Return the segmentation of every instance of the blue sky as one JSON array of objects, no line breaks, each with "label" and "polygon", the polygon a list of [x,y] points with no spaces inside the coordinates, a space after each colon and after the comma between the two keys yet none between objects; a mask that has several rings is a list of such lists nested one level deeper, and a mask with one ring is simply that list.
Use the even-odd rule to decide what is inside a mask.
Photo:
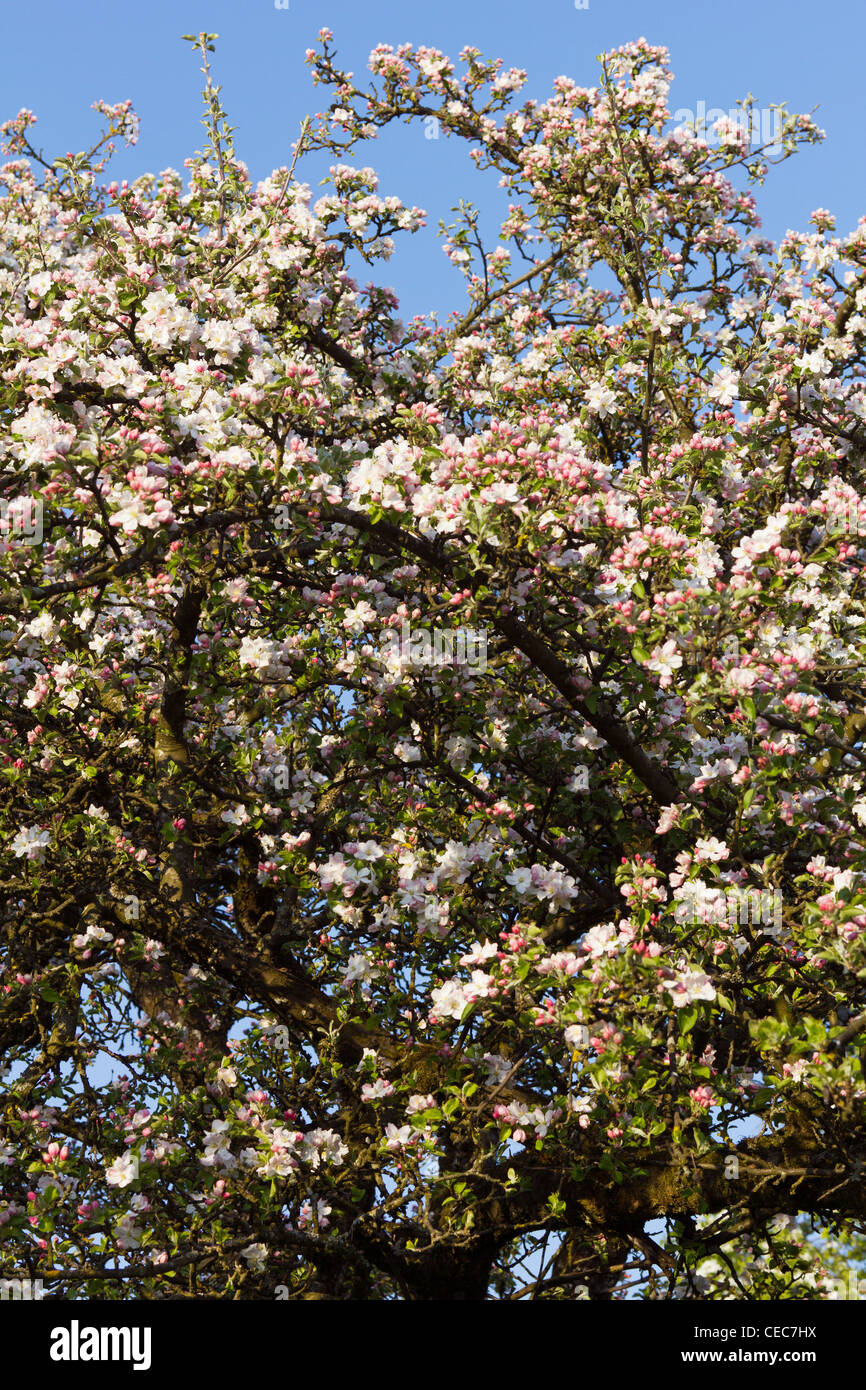
[{"label": "blue sky", "polygon": [[[827,140],[772,170],[758,197],[765,233],[777,240],[789,228],[806,229],[811,210],[824,206],[837,214],[840,233],[852,229],[866,209],[866,91],[861,68],[866,22],[857,0],[729,0],[708,7],[689,0],[590,0],[588,9],[576,9],[575,0],[537,0],[519,5],[483,0],[442,0],[416,7],[399,0],[292,0],[284,11],[271,0],[154,0],[135,6],[111,0],[43,0],[36,6],[6,6],[0,30],[3,51],[2,120],[29,106],[39,118],[36,134],[47,152],[83,149],[99,127],[91,101],[131,99],[143,122],[138,146],[119,152],[116,168],[121,178],[181,164],[201,143],[198,63],[179,35],[204,29],[220,34],[214,67],[236,134],[238,151],[256,178],[287,162],[303,116],[326,104],[324,89],[314,88],[303,56],[324,24],[332,28],[343,64],[365,79],[367,54],[377,42],[427,44],[454,56],[467,42],[529,72],[525,96],[546,97],[554,77],[563,73],[590,87],[598,80],[597,53],[641,36],[669,47],[675,75],[670,108],[730,108],[750,91],[760,108],[784,100],[792,111],[812,111]],[[428,227],[378,270],[376,279],[396,288],[406,313],[438,309],[442,315],[462,302],[462,280],[435,243],[436,226],[461,196],[479,203],[489,227],[499,206],[494,179],[480,180],[457,141],[425,140],[421,125],[383,137],[353,161],[372,164],[381,175],[381,190],[428,209]],[[315,185],[325,170],[301,163],[299,174]]]}]

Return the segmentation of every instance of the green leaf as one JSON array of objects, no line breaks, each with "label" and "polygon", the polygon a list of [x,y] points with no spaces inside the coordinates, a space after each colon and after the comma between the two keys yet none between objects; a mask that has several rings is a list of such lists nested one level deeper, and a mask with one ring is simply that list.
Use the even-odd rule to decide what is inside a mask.
[{"label": "green leaf", "polygon": [[749,1025],[750,1034],[757,1042],[762,1051],[771,1050],[778,1045],[783,1031],[780,1023],[774,1019],[766,1018],[758,1020],[750,1020]]},{"label": "green leaf", "polygon": [[818,1050],[823,1048],[827,1039],[827,1033],[822,1023],[818,1020],[810,1016],[806,1016],[801,1020],[804,1028],[807,1040],[812,1048]]},{"label": "green leaf", "polygon": [[696,1005],[692,1005],[679,1011],[679,1031],[681,1035],[686,1035],[692,1030],[699,1016],[699,1010]]}]

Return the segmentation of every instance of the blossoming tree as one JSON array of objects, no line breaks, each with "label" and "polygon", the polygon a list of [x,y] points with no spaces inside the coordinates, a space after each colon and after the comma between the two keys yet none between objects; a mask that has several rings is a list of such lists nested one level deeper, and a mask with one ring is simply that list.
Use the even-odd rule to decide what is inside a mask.
[{"label": "blossoming tree", "polygon": [[[776,248],[762,238],[749,186],[768,172],[744,125],[726,121],[714,145],[669,124],[667,51],[639,42],[605,55],[593,89],[560,77],[548,101],[517,103],[526,76],[464,50],[460,69],[431,49],[375,49],[366,91],[339,68],[326,30],[310,61],[331,108],[304,127],[292,164],[255,185],[236,154],[201,35],[208,143],[186,166],[118,185],[104,172],[114,139],[136,135],[130,107],[98,104],[107,132],[91,152],[52,160],[35,147],[29,111],[8,122],[0,220],[2,904],[0,1187],[1,1273],[39,1277],[56,1297],[393,1298],[827,1297],[861,1250],[866,950],[863,707],[866,223],[843,239],[825,210]],[[374,171],[341,160],[393,121],[430,122],[500,176],[509,203],[497,248],[486,247],[471,205],[446,232],[446,250],[467,280],[464,312],[401,323],[393,291],[365,278],[424,214],[378,192]],[[484,644],[433,662],[393,637],[411,632],[483,634]],[[331,150],[331,191],[314,199],[297,161]],[[782,158],[821,135],[808,118],[784,115]]]}]

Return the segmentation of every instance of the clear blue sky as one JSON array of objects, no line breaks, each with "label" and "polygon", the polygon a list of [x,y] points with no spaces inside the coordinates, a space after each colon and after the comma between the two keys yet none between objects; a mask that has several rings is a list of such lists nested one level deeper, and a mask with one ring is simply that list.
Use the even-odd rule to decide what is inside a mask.
[{"label": "clear blue sky", "polygon": [[[304,56],[323,24],[332,28],[344,63],[363,79],[369,50],[378,42],[428,44],[454,56],[467,42],[528,71],[527,96],[544,98],[554,77],[564,72],[585,86],[597,83],[596,53],[641,36],[669,47],[675,75],[671,107],[729,107],[751,91],[760,107],[784,99],[791,110],[815,112],[828,139],[772,171],[758,197],[766,234],[778,239],[789,227],[805,229],[811,210],[823,206],[838,214],[838,231],[849,231],[866,208],[866,85],[863,71],[866,16],[861,0],[720,0],[710,5],[688,0],[589,0],[588,10],[577,10],[573,1],[441,0],[421,5],[402,0],[289,0],[289,10],[277,10],[272,0],[159,0],[134,5],[118,0],[40,0],[40,4],[12,5],[6,2],[0,28],[3,63],[0,109],[4,120],[26,105],[39,116],[37,134],[47,152],[84,148],[98,127],[91,101],[131,99],[143,121],[138,147],[119,151],[118,174],[128,176],[181,164],[200,143],[199,75],[192,51],[178,36],[205,29],[219,33],[215,70],[237,135],[238,151],[257,178],[286,162],[303,115],[325,104],[324,90],[313,88]],[[381,190],[428,209],[428,226],[410,249],[381,266],[376,279],[395,286],[408,312],[456,307],[463,283],[434,242],[435,227],[461,195],[483,204],[495,185],[481,182],[455,140],[425,140],[420,126],[369,145],[356,162],[373,164],[382,176]],[[301,165],[300,174],[315,184],[322,171]]]}]

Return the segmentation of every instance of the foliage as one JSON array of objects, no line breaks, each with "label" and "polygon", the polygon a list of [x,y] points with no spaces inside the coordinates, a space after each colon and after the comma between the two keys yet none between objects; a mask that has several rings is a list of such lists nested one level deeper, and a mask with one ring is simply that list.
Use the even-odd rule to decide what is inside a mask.
[{"label": "foliage", "polygon": [[[357,90],[323,31],[312,72],[334,95],[328,112],[306,125],[291,164],[255,186],[235,150],[201,35],[208,145],[177,172],[107,183],[111,142],[136,136],[132,110],[97,103],[108,130],[90,152],[51,161],[33,146],[29,111],[7,123],[0,224],[2,487],[2,1045],[8,1068],[0,1127],[2,1274],[41,1276],[51,1292],[86,1297],[336,1298],[823,1297],[862,1253],[866,862],[862,689],[866,224],[842,239],[824,210],[776,249],[762,238],[749,184],[764,180],[768,163],[732,125],[719,148],[669,125],[667,51],[639,42],[603,56],[598,87],[558,79],[549,101],[517,103],[525,76],[464,50],[461,71],[432,49],[374,50],[370,91]],[[466,279],[466,312],[402,324],[393,291],[362,279],[424,215],[379,192],[373,169],[336,162],[321,198],[296,177],[296,161],[320,149],[341,157],[394,122],[431,120],[499,175],[509,204],[496,250],[485,249],[475,208],[464,202],[444,244]],[[784,117],[782,158],[821,135],[807,117]],[[405,632],[451,641],[440,661]],[[754,915],[769,894],[782,917]],[[457,632],[481,643],[455,656]]]}]

